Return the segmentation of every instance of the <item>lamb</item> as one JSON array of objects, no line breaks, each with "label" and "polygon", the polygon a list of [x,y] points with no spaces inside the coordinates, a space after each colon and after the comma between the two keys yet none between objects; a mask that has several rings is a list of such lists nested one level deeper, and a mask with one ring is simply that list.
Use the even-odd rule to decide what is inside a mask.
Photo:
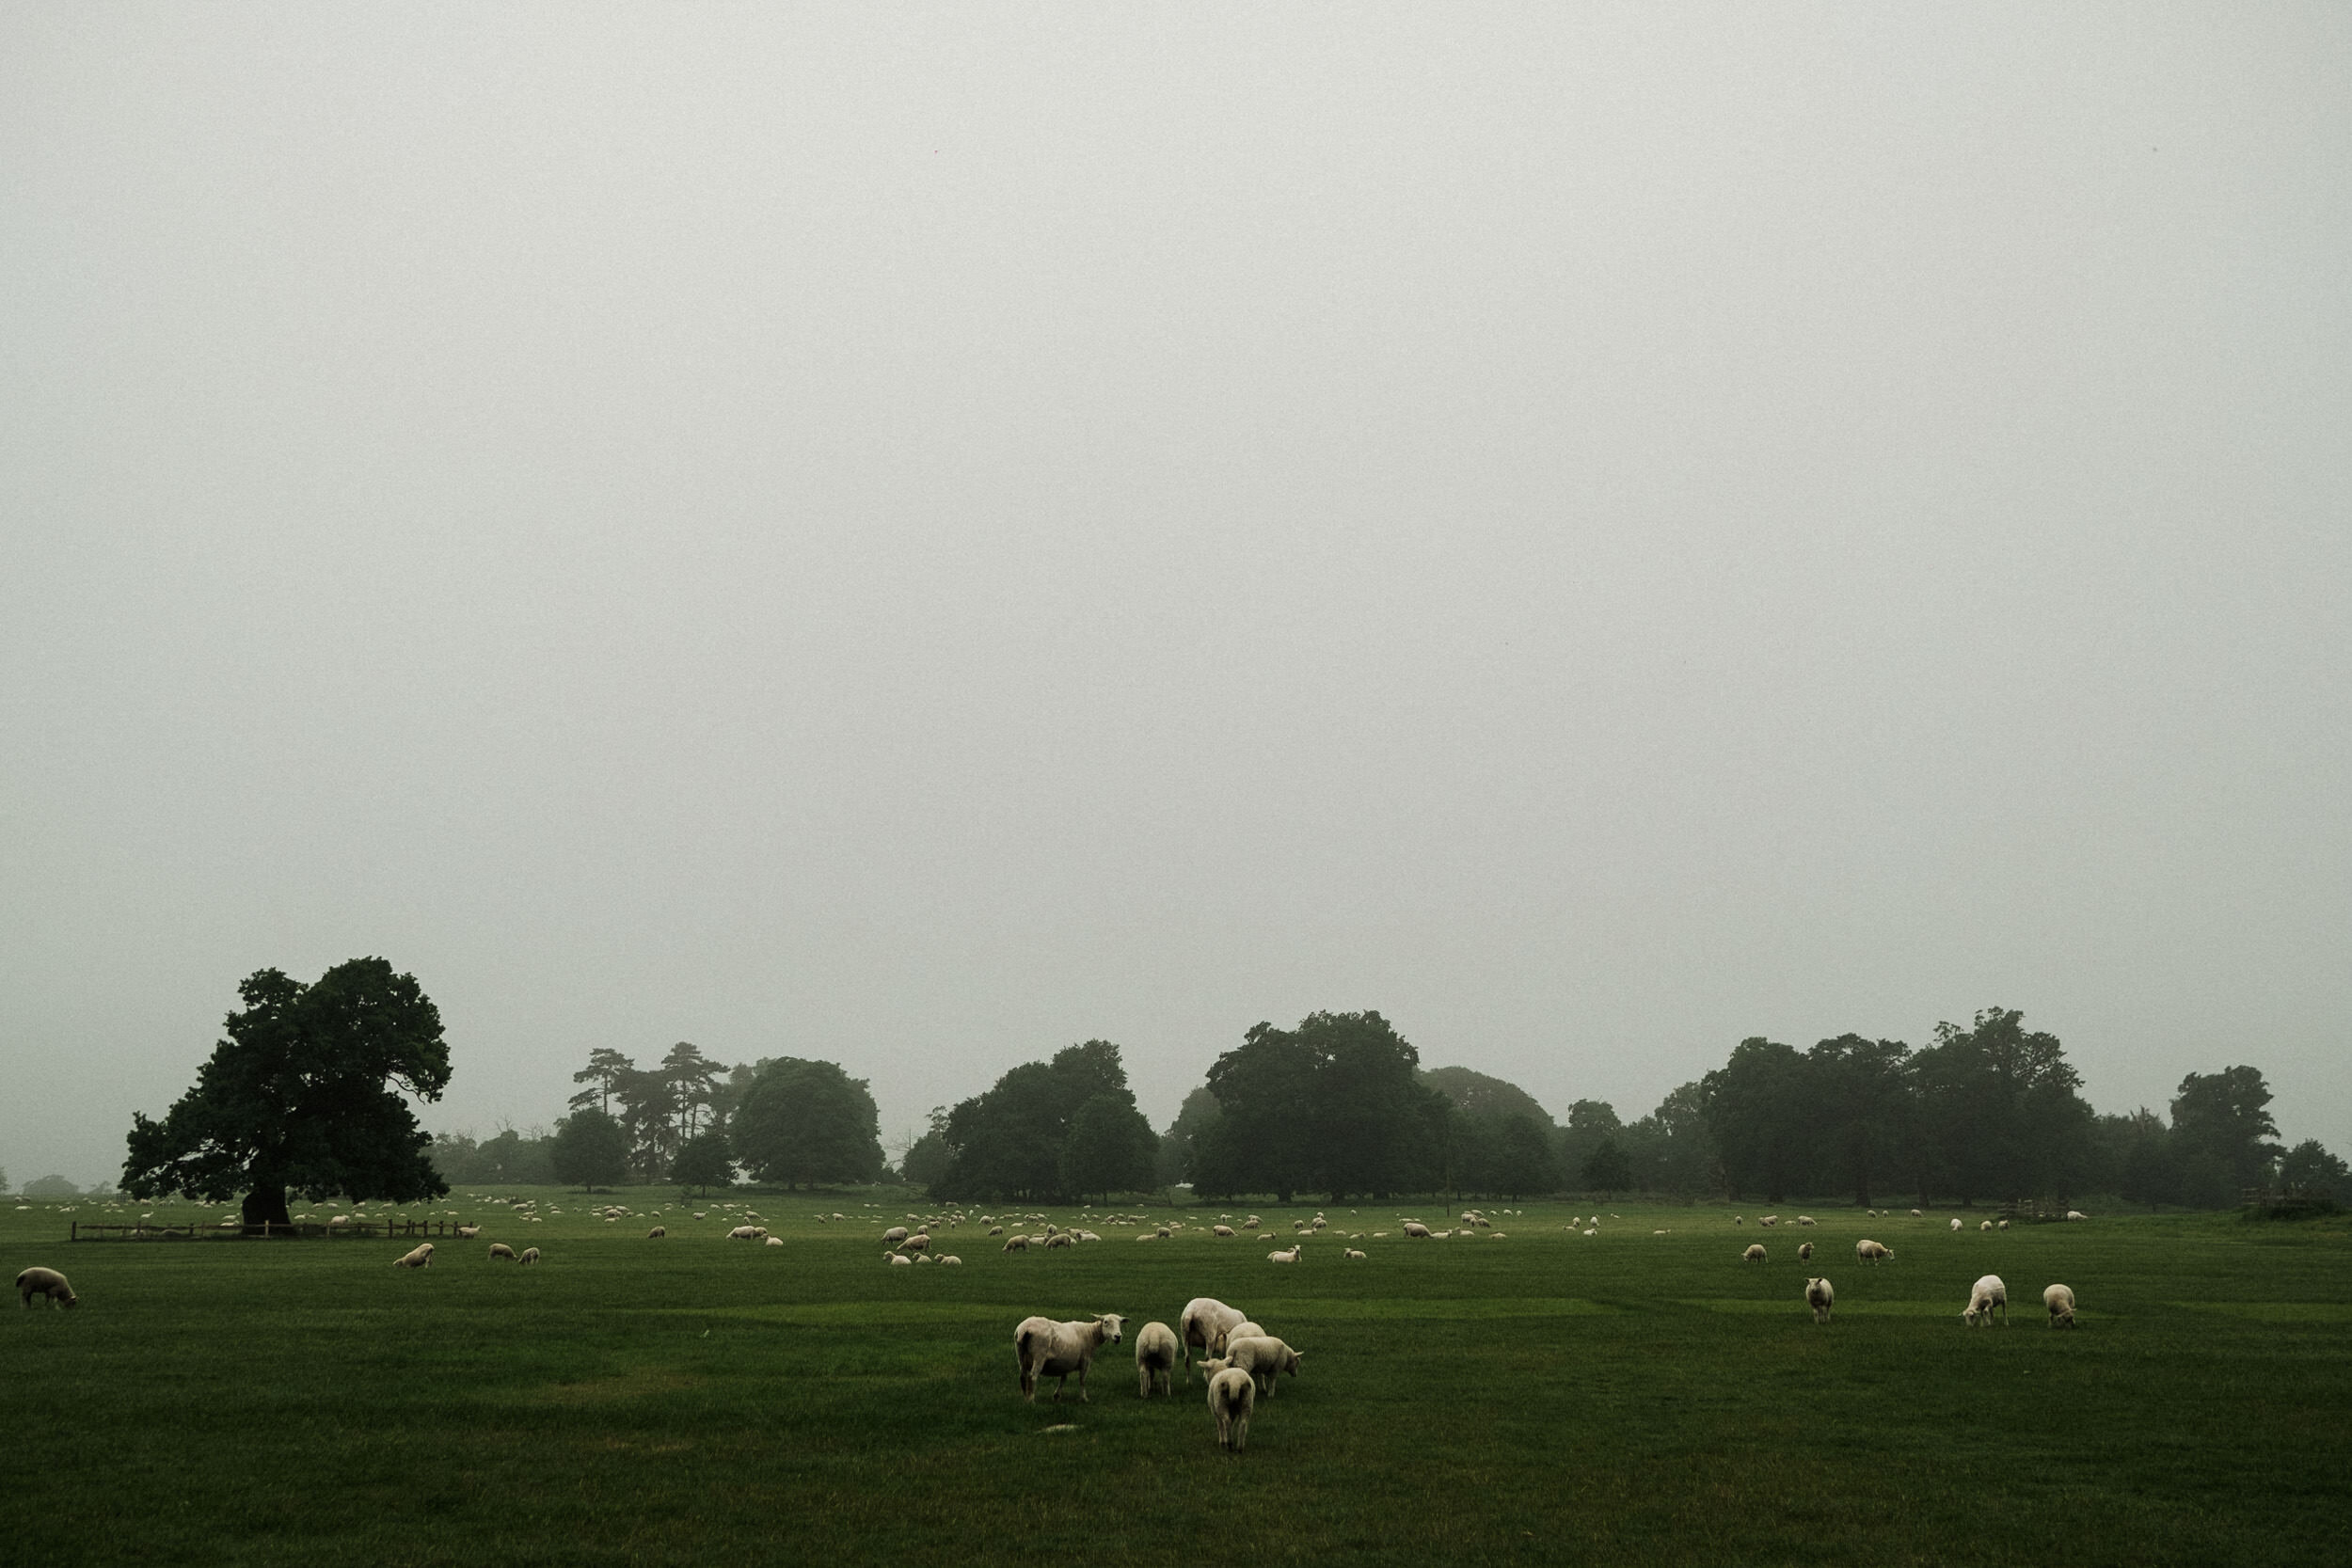
[{"label": "lamb", "polygon": [[433,1243],[424,1243],[394,1260],[393,1267],[420,1268],[429,1266],[433,1250]]},{"label": "lamb", "polygon": [[656,1226],[648,1231],[646,1239],[662,1239],[666,1237],[666,1227],[661,1226]]},{"label": "lamb", "polygon": [[960,1257],[955,1255],[946,1255],[939,1258],[938,1261],[941,1266],[961,1266],[961,1260]]},{"label": "lamb", "polygon": [[1766,1248],[1760,1244],[1749,1244],[1741,1255],[1743,1262],[1762,1262],[1767,1261]]},{"label": "lamb", "polygon": [[1246,1314],[1213,1298],[1196,1298],[1186,1304],[1180,1317],[1179,1333],[1183,1347],[1189,1383],[1192,1349],[1199,1348],[1206,1356],[1214,1346],[1221,1347],[1225,1336],[1232,1328],[1247,1321]]},{"label": "lamb", "polygon": [[2073,1329],[2075,1325],[2075,1297],[2071,1288],[2063,1284],[2053,1284],[2044,1289],[2043,1298],[2051,1327]]},{"label": "lamb", "polygon": [[492,1261],[502,1258],[513,1260],[516,1256],[513,1248],[508,1244],[503,1243],[492,1243],[487,1255]]},{"label": "lamb", "polygon": [[1261,1394],[1269,1398],[1275,1394],[1277,1374],[1286,1372],[1295,1377],[1299,1373],[1303,1353],[1294,1350],[1279,1338],[1263,1335],[1243,1337],[1237,1335],[1228,1339],[1225,1360],[1229,1368],[1241,1370],[1259,1381]]},{"label": "lamb", "polygon": [[1805,1299],[1813,1313],[1814,1321],[1818,1323],[1830,1323],[1835,1291],[1827,1278],[1807,1278]]},{"label": "lamb", "polygon": [[883,1255],[887,1263],[893,1266],[913,1266],[914,1260],[905,1254],[894,1251],[888,1251]]},{"label": "lamb", "polygon": [[1988,1275],[1979,1278],[1973,1287],[1970,1303],[1962,1315],[1963,1323],[1975,1327],[1980,1316],[1988,1326],[1995,1307],[2000,1311],[2003,1326],[2007,1325],[2006,1286],[1997,1275]]},{"label": "lamb", "polygon": [[1403,1227],[1405,1236],[1409,1239],[1429,1239],[1433,1235],[1428,1227],[1418,1221],[1406,1221]]},{"label": "lamb", "polygon": [[1247,1217],[1243,1223],[1242,1228],[1248,1230],[1255,1230],[1260,1227],[1262,1221],[1258,1215],[1252,1214]]},{"label": "lamb", "polygon": [[1799,1255],[1801,1260],[1810,1260],[1814,1250],[1814,1243],[1806,1242],[1800,1244]]},{"label": "lamb", "polygon": [[36,1295],[45,1297],[55,1308],[78,1308],[78,1297],[61,1273],[43,1266],[31,1266],[20,1273],[14,1281],[21,1296],[21,1307],[27,1309]]},{"label": "lamb", "polygon": [[1876,1241],[1865,1239],[1856,1243],[1857,1261],[1874,1264],[1892,1258],[1891,1250]]},{"label": "lamb", "polygon": [[1368,1255],[1362,1250],[1353,1248],[1343,1249],[1343,1260],[1365,1260]]},{"label": "lamb", "polygon": [[771,1234],[763,1234],[763,1243],[766,1247],[782,1247],[785,1243],[782,1238]]},{"label": "lamb", "polygon": [[1055,1402],[1059,1402],[1070,1373],[1074,1370],[1080,1378],[1081,1402],[1089,1402],[1086,1388],[1087,1375],[1095,1354],[1104,1343],[1119,1343],[1122,1335],[1122,1320],[1118,1314],[1104,1314],[1089,1321],[1057,1322],[1035,1316],[1024,1320],[1016,1328],[1015,1340],[1024,1399],[1033,1404],[1036,1383],[1045,1375],[1058,1378]]},{"label": "lamb", "polygon": [[526,1249],[520,1256],[518,1259],[518,1265],[526,1265],[537,1263],[541,1258],[540,1248],[534,1246]]},{"label": "lamb", "polygon": [[1175,1332],[1165,1323],[1153,1322],[1146,1324],[1138,1334],[1136,1350],[1140,1396],[1148,1400],[1156,1385],[1172,1398],[1172,1375],[1181,1349]]},{"label": "lamb", "polygon": [[1998,1222],[1998,1229],[2006,1231],[2010,1227],[2010,1221],[2005,1218]]},{"label": "lamb", "polygon": [[1245,1447],[1248,1423],[1255,1398],[1255,1383],[1248,1373],[1233,1368],[1220,1368],[1209,1378],[1207,1402],[1216,1423],[1218,1446],[1231,1451],[1239,1452]]},{"label": "lamb", "polygon": [[1218,1333],[1209,1348],[1216,1356],[1222,1358],[1229,1356],[1229,1345],[1241,1338],[1264,1336],[1264,1329],[1253,1321],[1245,1321],[1226,1328]]},{"label": "lamb", "polygon": [[1287,1251],[1272,1251],[1267,1256],[1269,1261],[1277,1263],[1295,1263],[1299,1262],[1304,1243],[1295,1243],[1293,1247]]}]

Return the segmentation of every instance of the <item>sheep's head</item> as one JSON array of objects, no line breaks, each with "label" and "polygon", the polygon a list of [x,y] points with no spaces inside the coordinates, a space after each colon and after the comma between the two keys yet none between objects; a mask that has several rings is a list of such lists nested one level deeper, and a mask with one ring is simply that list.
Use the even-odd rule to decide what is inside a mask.
[{"label": "sheep's head", "polygon": [[1103,1326],[1104,1341],[1108,1343],[1118,1343],[1121,1340],[1123,1326],[1123,1318],[1117,1314],[1098,1315],[1097,1322]]}]

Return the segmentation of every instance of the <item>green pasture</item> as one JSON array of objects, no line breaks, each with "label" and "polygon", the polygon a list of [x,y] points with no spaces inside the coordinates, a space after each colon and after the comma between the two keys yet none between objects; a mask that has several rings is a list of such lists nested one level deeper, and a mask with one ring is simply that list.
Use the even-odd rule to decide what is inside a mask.
[{"label": "green pasture", "polygon": [[[539,1189],[540,1223],[465,1193],[432,1207],[485,1224],[480,1242],[441,1241],[430,1270],[390,1268],[406,1241],[65,1243],[69,1223],[186,1215],[185,1206],[0,1203],[5,1275],[38,1261],[66,1271],[84,1300],[78,1312],[8,1309],[0,1362],[11,1429],[0,1451],[0,1536],[14,1562],[88,1563],[1372,1562],[2272,1563],[2352,1561],[2352,1239],[2344,1221],[2266,1226],[2228,1216],[2121,1218],[1950,1234],[1947,1212],[1875,1219],[1821,1205],[1814,1229],[1735,1227],[1724,1210],[1617,1205],[1592,1239],[1568,1231],[1566,1205],[1493,1215],[1507,1238],[1405,1243],[1402,1214],[1447,1226],[1440,1205],[1326,1208],[1371,1256],[1350,1264],[1328,1231],[1292,1267],[1264,1258],[1312,1208],[1261,1212],[1267,1233],[1223,1243],[1206,1233],[1220,1209],[1148,1210],[1193,1227],[1166,1242],[1097,1222],[1102,1243],[1007,1256],[977,1224],[933,1234],[961,1268],[885,1266],[881,1229],[938,1206],[866,1193],[749,1198],[784,1246],[723,1242],[735,1212],[638,1190],[597,1198],[636,1212],[607,1225],[581,1196]],[[1197,1381],[1169,1400],[1136,1398],[1132,1335],[1200,1294],[1223,1298],[1305,1351],[1305,1373],[1258,1408],[1243,1455],[1218,1451]],[[1011,1341],[1020,1317],[1124,1313],[1130,1338],[1098,1363],[1089,1403],[1020,1401]],[[1958,1320],[1972,1280],[2001,1274],[2015,1304],[2011,1327],[1968,1330]],[[2075,1287],[2081,1329],[2050,1332],[2039,1294],[2053,1280]],[[1800,1300],[1807,1272],[1834,1280],[1836,1322],[1816,1327]],[[489,1261],[489,1241],[544,1249],[536,1268]],[[1895,1248],[1892,1263],[1858,1267],[1852,1245],[1867,1235]]]}]

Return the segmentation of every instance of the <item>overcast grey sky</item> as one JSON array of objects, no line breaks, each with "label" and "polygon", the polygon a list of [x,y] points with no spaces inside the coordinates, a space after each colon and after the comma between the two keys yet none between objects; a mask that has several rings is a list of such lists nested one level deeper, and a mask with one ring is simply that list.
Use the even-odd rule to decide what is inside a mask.
[{"label": "overcast grey sky", "polygon": [[1376,1006],[1438,1063],[1640,1114],[1750,1034],[1906,1037],[1998,1003],[2061,1035],[2100,1109],[2163,1104],[2184,1071],[2250,1061],[2269,1073],[2286,1135],[2352,1143],[2352,9],[2124,7],[0,7],[0,1162],[13,1178],[116,1175],[131,1111],[163,1112],[214,1045],[241,975],[383,954],[439,1002],[457,1069],[434,1128],[551,1121],[590,1048],[831,1056],[873,1082],[888,1134],[1071,1040],[1115,1038],[1156,1122],[1254,1021]]}]

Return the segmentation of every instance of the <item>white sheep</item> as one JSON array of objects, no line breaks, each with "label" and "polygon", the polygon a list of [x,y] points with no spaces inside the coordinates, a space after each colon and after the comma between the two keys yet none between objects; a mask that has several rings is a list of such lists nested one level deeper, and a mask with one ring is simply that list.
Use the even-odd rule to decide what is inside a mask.
[{"label": "white sheep", "polygon": [[16,1276],[15,1283],[21,1296],[21,1307],[27,1309],[36,1295],[44,1297],[54,1308],[78,1308],[78,1297],[61,1273],[53,1269],[39,1265],[26,1268]]},{"label": "white sheep", "polygon": [[894,1266],[914,1266],[914,1259],[902,1253],[891,1251],[883,1255],[887,1264]]},{"label": "white sheep", "polygon": [[739,1225],[727,1231],[725,1240],[756,1241],[763,1239],[766,1235],[765,1228],[750,1225]]},{"label": "white sheep", "polygon": [[1801,1227],[1810,1227],[1816,1225],[1814,1218],[1808,1215],[1800,1215],[1796,1223]]},{"label": "white sheep", "polygon": [[1992,1221],[1988,1220],[1979,1222],[1979,1232],[1991,1232],[1994,1228],[1994,1225]]},{"label": "white sheep", "polygon": [[1207,1402],[1216,1424],[1218,1445],[1231,1451],[1239,1452],[1245,1447],[1248,1424],[1255,1399],[1255,1382],[1248,1372],[1234,1368],[1220,1367],[1209,1376]]},{"label": "white sheep", "polygon": [[1911,1217],[1923,1217],[1923,1212],[1919,1208],[1915,1208],[1910,1211]]},{"label": "white sheep", "polygon": [[657,1226],[649,1229],[646,1239],[662,1239],[666,1237],[666,1227]]},{"label": "white sheep", "polygon": [[2005,1218],[1998,1222],[1997,1228],[2004,1231],[2010,1228],[2010,1223],[2009,1219]]},{"label": "white sheep", "polygon": [[1179,1331],[1189,1382],[1193,1349],[1199,1349],[1205,1355],[1212,1354],[1212,1346],[1221,1346],[1224,1337],[1232,1328],[1248,1321],[1247,1314],[1214,1298],[1193,1298],[1180,1315]]},{"label": "white sheep", "polygon": [[895,1245],[908,1239],[909,1231],[904,1226],[895,1226],[885,1230],[882,1238],[887,1245]]},{"label": "white sheep", "polygon": [[1830,1323],[1835,1291],[1827,1278],[1807,1278],[1805,1299],[1813,1313],[1814,1321],[1818,1323]]},{"label": "white sheep", "polygon": [[1260,1216],[1251,1213],[1243,1222],[1242,1228],[1246,1230],[1255,1230],[1259,1228],[1262,1223]]},{"label": "white sheep", "polygon": [[424,1243],[394,1260],[393,1267],[421,1268],[429,1265],[432,1259],[433,1243]]},{"label": "white sheep", "polygon": [[1070,1247],[1075,1244],[1074,1239],[1069,1231],[1058,1231],[1045,1237],[1044,1244],[1047,1250]]},{"label": "white sheep", "polygon": [[1416,1221],[1406,1221],[1403,1227],[1404,1235],[1409,1239],[1430,1239],[1433,1233],[1426,1225]]},{"label": "white sheep", "polygon": [[941,1266],[961,1266],[961,1260],[960,1257],[955,1255],[946,1255],[939,1258],[938,1261]]},{"label": "white sheep", "polygon": [[1997,1275],[1988,1275],[1979,1278],[1973,1287],[1969,1305],[1961,1316],[1965,1323],[1975,1327],[1980,1316],[1989,1326],[1994,1309],[1999,1310],[2003,1326],[2008,1325],[2006,1286]]},{"label": "white sheep", "polygon": [[1362,1250],[1352,1248],[1343,1249],[1343,1260],[1365,1260],[1368,1255]]},{"label": "white sheep", "polygon": [[1799,1249],[1800,1260],[1809,1260],[1813,1254],[1815,1244],[1810,1242],[1801,1243]]},{"label": "white sheep", "polygon": [[1857,1261],[1874,1264],[1892,1258],[1892,1250],[1876,1241],[1865,1239],[1856,1243]]},{"label": "white sheep", "polygon": [[2065,1215],[2066,1221],[2081,1221],[2087,1219],[2087,1215],[2081,1212],[2070,1209]]},{"label": "white sheep", "polygon": [[1055,1402],[1059,1402],[1071,1371],[1079,1375],[1082,1402],[1089,1402],[1086,1388],[1087,1375],[1095,1354],[1103,1344],[1120,1342],[1123,1320],[1117,1314],[1104,1314],[1089,1321],[1057,1322],[1041,1317],[1025,1318],[1016,1328],[1015,1342],[1024,1399],[1033,1404],[1036,1384],[1045,1375],[1058,1378]]},{"label": "white sheep", "polygon": [[1741,1255],[1743,1262],[1762,1262],[1767,1261],[1766,1248],[1761,1244],[1749,1244]]},{"label": "white sheep", "polygon": [[762,1240],[765,1246],[770,1247],[781,1247],[785,1245],[783,1238],[771,1234],[763,1234]]},{"label": "white sheep", "polygon": [[1008,1238],[1002,1248],[1003,1252],[1026,1251],[1030,1243],[1030,1238],[1025,1234],[1017,1234]]},{"label": "white sheep", "polygon": [[925,1252],[930,1247],[931,1240],[927,1233],[919,1232],[905,1238],[898,1243],[900,1250],[911,1254]]},{"label": "white sheep", "polygon": [[1209,1348],[1214,1355],[1221,1359],[1229,1355],[1229,1344],[1243,1338],[1263,1337],[1266,1331],[1254,1321],[1245,1321],[1229,1326],[1217,1334]]},{"label": "white sheep", "polygon": [[2053,1284],[2045,1288],[2043,1298],[2049,1316],[2050,1326],[2054,1329],[2075,1327],[2075,1297],[2071,1288],[2063,1284]]},{"label": "white sheep", "polygon": [[1963,1228],[1963,1222],[1959,1217],[1954,1217],[1949,1222],[1949,1230],[1955,1233],[1960,1232]]},{"label": "white sheep", "polygon": [[487,1255],[491,1261],[503,1258],[512,1261],[516,1256],[514,1250],[509,1244],[502,1243],[492,1243]]},{"label": "white sheep", "polygon": [[541,1253],[538,1247],[533,1246],[526,1249],[520,1256],[518,1259],[518,1265],[526,1265],[537,1263],[541,1258]]},{"label": "white sheep", "polygon": [[[470,1240],[478,1237],[482,1228],[479,1225],[457,1227],[455,1233],[459,1238]],[[348,1217],[339,1216],[328,1223],[333,1225],[349,1223]]]},{"label": "white sheep", "polygon": [[1232,1239],[1236,1237],[1237,1233],[1231,1226],[1220,1224],[1212,1227],[1212,1235],[1220,1239]]},{"label": "white sheep", "polygon": [[1779,1223],[1779,1217],[1776,1213],[1761,1217],[1758,1222],[1760,1226],[1768,1227],[1774,1227]]},{"label": "white sheep", "polygon": [[1182,1351],[1175,1331],[1161,1322],[1146,1323],[1138,1334],[1136,1348],[1140,1397],[1148,1399],[1156,1385],[1172,1398],[1172,1374]]},{"label": "white sheep", "polygon": [[1273,1397],[1278,1374],[1298,1375],[1303,1354],[1278,1338],[1263,1335],[1243,1337],[1237,1334],[1228,1339],[1224,1359],[1229,1367],[1244,1370],[1259,1381],[1261,1394]]}]

